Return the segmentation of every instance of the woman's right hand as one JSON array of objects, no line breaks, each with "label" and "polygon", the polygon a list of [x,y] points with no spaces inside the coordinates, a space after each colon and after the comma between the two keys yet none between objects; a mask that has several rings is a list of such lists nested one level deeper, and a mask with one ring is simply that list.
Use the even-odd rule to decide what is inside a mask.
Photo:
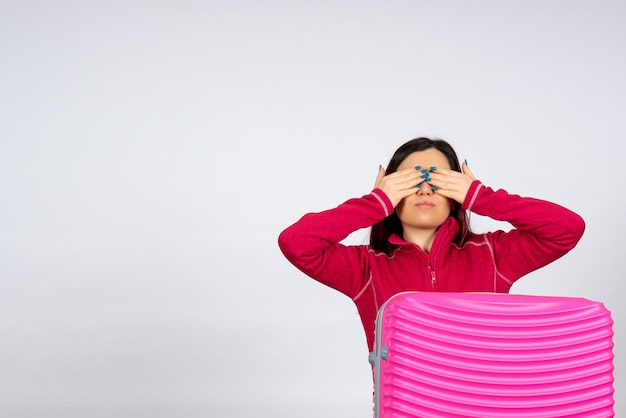
[{"label": "woman's right hand", "polygon": [[402,199],[416,193],[416,186],[425,180],[421,177],[423,173],[418,170],[410,169],[401,170],[387,175],[385,169],[381,166],[377,175],[374,187],[380,189],[385,193],[392,203],[394,208],[399,204]]}]

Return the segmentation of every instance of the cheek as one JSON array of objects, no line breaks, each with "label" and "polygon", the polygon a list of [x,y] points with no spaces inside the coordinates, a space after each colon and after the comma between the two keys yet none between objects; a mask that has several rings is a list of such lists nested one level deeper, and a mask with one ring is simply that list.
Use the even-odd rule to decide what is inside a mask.
[{"label": "cheek", "polygon": [[403,200],[396,206],[395,211],[396,213],[399,218],[402,219],[404,213],[405,203],[404,205],[405,201]]},{"label": "cheek", "polygon": [[396,211],[400,211],[404,210],[404,209],[406,205],[407,198],[405,197],[398,203],[396,207]]},{"label": "cheek", "polygon": [[451,213],[454,207],[454,206],[453,202],[449,199],[445,199],[445,201],[443,201],[439,204],[438,217],[439,217],[443,219],[447,218]]}]

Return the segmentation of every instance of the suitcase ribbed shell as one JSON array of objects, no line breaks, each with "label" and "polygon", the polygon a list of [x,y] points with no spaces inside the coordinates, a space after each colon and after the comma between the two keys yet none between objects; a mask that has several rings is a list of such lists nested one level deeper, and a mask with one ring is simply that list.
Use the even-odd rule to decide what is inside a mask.
[{"label": "suitcase ribbed shell", "polygon": [[408,292],[395,295],[380,310],[377,325],[375,360],[375,416],[383,418],[468,418],[558,418],[605,418],[613,416],[613,323],[610,314],[603,304],[581,298],[574,298],[474,293],[444,293]]}]

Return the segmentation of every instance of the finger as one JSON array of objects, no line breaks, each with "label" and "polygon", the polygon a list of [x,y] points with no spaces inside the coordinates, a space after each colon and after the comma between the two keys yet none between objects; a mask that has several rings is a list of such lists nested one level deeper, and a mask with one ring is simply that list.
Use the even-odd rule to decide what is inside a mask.
[{"label": "finger", "polygon": [[412,195],[416,194],[419,190],[420,185],[424,182],[422,181],[418,186],[407,189],[402,191],[402,199],[403,199]]},{"label": "finger", "polygon": [[447,188],[454,187],[454,185],[462,182],[464,176],[460,173],[453,171],[446,172],[437,172],[429,173],[429,178],[426,180],[430,183],[438,186]]},{"label": "finger", "polygon": [[435,191],[443,196],[450,198],[462,204],[466,196],[470,185],[472,181],[469,175],[456,172],[452,172],[457,174],[447,175],[443,173],[437,174],[432,174],[429,182]]},{"label": "finger", "polygon": [[436,180],[435,179],[441,182],[447,182],[451,184],[461,184],[461,185],[474,180],[473,176],[469,174],[447,169],[440,169],[435,172],[429,173],[432,180]]},{"label": "finger", "polygon": [[406,188],[414,187],[420,182],[427,177],[422,173],[413,169],[408,169],[389,174],[386,179],[391,183],[392,183],[399,187]]},{"label": "finger", "polygon": [[443,168],[436,168],[436,170],[433,170],[428,173],[432,175],[453,176],[463,176],[463,173],[460,172],[455,170]]},{"label": "finger", "polygon": [[440,189],[434,190],[434,188],[432,189],[436,192],[435,193],[439,195],[455,201],[457,200],[458,193],[445,189]]},{"label": "finger", "polygon": [[468,180],[468,176],[457,172],[451,172],[456,174],[449,175],[442,173],[437,174],[432,172],[429,181],[428,179],[429,184],[438,190],[445,190],[451,193],[462,191],[471,182]]},{"label": "finger", "polygon": [[429,184],[429,182],[425,179],[420,178],[416,186],[413,187],[412,190],[415,191],[415,189],[421,189],[424,184]]},{"label": "finger", "polygon": [[448,182],[444,180],[445,178],[444,176],[437,174],[431,174],[427,181],[431,186],[434,186],[438,188],[442,188],[445,186],[447,186]]},{"label": "finger", "polygon": [[459,189],[456,184],[446,181],[438,179],[431,179],[428,183],[431,187],[432,191],[439,193],[447,197],[453,197],[449,194],[456,194]]},{"label": "finger", "polygon": [[419,177],[422,173],[414,168],[410,168],[408,169],[399,170],[393,173],[389,174],[389,178],[394,177],[398,178],[407,177],[412,178],[417,175]]}]

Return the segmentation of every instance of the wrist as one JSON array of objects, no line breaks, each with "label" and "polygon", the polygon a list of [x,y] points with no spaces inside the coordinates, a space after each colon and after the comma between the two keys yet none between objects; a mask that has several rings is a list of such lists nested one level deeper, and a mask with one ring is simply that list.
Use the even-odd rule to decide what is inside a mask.
[{"label": "wrist", "polygon": [[475,179],[470,185],[470,186],[463,202],[462,203],[462,208],[471,211],[473,205],[477,197],[480,190],[483,186],[479,180]]},{"label": "wrist", "polygon": [[380,203],[385,213],[385,217],[390,215],[394,210],[394,206],[391,200],[387,194],[383,190],[379,188],[374,188],[371,193]]}]

